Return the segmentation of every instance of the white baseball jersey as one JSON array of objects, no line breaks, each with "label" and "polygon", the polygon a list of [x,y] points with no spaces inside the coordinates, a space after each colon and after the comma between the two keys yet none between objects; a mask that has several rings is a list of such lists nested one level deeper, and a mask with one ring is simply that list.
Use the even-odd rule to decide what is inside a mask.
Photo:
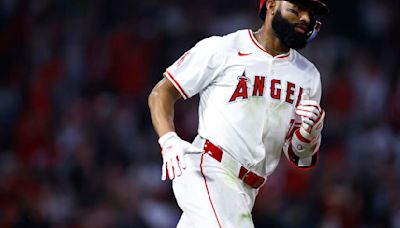
[{"label": "white baseball jersey", "polygon": [[315,66],[295,50],[291,50],[287,53],[273,57],[265,51],[255,38],[251,30],[241,30],[222,37],[216,36],[205,39],[198,43],[165,71],[164,76],[170,80],[185,99],[200,93],[198,134],[224,150],[244,166],[261,175],[268,176],[276,168],[285,145],[288,132],[295,122],[300,122],[300,118],[295,115],[295,108],[303,92],[307,92],[311,100],[320,102],[321,94],[321,86],[320,75]]}]

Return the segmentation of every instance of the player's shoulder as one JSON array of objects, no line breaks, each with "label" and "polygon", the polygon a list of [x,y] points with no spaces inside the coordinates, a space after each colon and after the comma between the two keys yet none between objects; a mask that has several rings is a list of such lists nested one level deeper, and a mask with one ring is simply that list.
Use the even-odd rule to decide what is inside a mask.
[{"label": "player's shoulder", "polygon": [[210,37],[204,38],[197,42],[195,46],[195,47],[200,48],[208,48],[221,46],[219,45],[222,44],[221,36],[212,36]]},{"label": "player's shoulder", "polygon": [[217,35],[205,38],[199,41],[196,45],[196,47],[201,48],[207,48],[210,50],[214,50],[214,51],[218,50],[220,51],[226,49],[230,49],[241,44],[244,35],[248,34],[248,30],[240,30],[224,35]]},{"label": "player's shoulder", "polygon": [[308,75],[311,75],[316,77],[320,77],[320,73],[316,66],[308,59],[296,50],[292,50],[294,55],[295,55],[294,62],[294,63],[296,66],[297,67],[303,71],[307,72]]}]

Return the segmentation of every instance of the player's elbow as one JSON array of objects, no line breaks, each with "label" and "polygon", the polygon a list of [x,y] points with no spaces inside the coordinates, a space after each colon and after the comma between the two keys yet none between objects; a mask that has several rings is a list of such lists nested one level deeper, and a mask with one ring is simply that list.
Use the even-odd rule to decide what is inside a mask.
[{"label": "player's elbow", "polygon": [[182,97],[181,96],[181,95],[170,81],[164,78],[154,87],[150,94],[148,98],[148,104],[151,110],[158,105],[162,106],[173,107],[175,102]]},{"label": "player's elbow", "polygon": [[157,87],[154,87],[148,97],[148,106],[150,110],[154,109],[154,107],[156,104],[156,102],[159,96],[159,90],[158,92]]}]

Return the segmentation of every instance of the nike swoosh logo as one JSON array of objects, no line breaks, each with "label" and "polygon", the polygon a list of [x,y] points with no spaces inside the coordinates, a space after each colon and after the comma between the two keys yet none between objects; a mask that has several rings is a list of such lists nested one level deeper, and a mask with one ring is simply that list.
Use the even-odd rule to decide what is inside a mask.
[{"label": "nike swoosh logo", "polygon": [[238,53],[239,56],[247,56],[253,54],[251,53],[242,53],[240,50]]}]

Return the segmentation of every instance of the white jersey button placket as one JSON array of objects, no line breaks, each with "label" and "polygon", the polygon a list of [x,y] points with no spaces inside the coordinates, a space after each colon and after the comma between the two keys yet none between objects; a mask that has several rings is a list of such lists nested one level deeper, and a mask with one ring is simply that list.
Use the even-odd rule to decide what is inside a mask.
[{"label": "white jersey button placket", "polygon": [[270,64],[269,73],[269,75],[273,76],[275,73],[275,69],[274,71],[275,66],[274,68],[274,62],[275,62],[273,58]]}]

